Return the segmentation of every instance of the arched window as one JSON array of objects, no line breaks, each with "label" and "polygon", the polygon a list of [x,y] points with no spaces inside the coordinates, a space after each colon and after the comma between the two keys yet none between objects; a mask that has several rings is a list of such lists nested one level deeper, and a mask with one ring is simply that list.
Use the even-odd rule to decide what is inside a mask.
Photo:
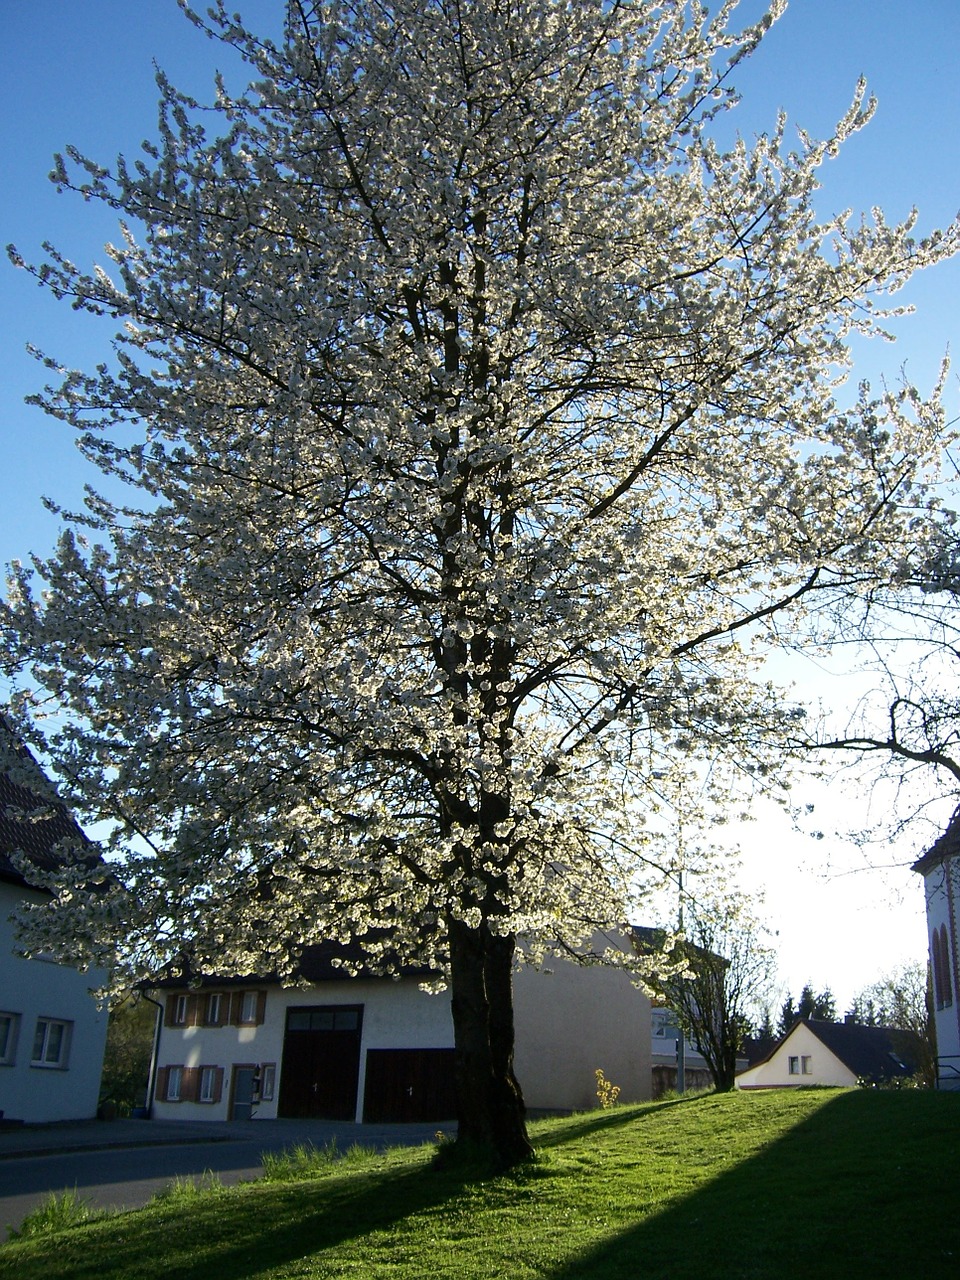
[{"label": "arched window", "polygon": [[930,939],[930,952],[933,975],[933,983],[935,1007],[939,1010],[943,1007],[943,992],[942,971],[939,940],[939,930],[935,929]]},{"label": "arched window", "polygon": [[940,962],[942,990],[943,997],[942,1004],[946,1006],[952,1005],[953,997],[950,960],[946,927],[941,924],[939,932]]}]

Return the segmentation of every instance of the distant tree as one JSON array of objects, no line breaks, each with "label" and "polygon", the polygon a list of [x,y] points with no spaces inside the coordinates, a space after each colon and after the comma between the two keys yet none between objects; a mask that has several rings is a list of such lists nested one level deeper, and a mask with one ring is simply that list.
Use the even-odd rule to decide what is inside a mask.
[{"label": "distant tree", "polygon": [[727,898],[714,903],[692,902],[685,905],[685,926],[668,954],[677,967],[673,973],[654,981],[656,994],[672,1008],[685,1035],[697,1045],[707,1064],[717,1092],[733,1089],[737,1059],[746,1039],[751,1035],[775,974],[775,959],[764,928],[743,899]]},{"label": "distant tree", "polygon": [[866,1025],[882,1026],[909,1033],[911,1047],[919,1045],[918,1075],[924,1086],[933,1087],[936,1080],[937,1047],[930,965],[913,963],[903,965],[862,990],[854,998],[848,1013],[857,1021]]},{"label": "distant tree", "polygon": [[780,1035],[785,1035],[798,1018],[832,1021],[836,1020],[837,1015],[834,996],[828,987],[818,994],[813,991],[812,983],[806,982],[803,987],[798,1000],[795,1005],[791,994],[787,995],[781,1007],[778,1029]]},{"label": "distant tree", "polygon": [[781,1006],[779,1018],[777,1025],[777,1031],[778,1035],[784,1035],[797,1019],[797,1013],[792,997],[789,993],[785,998]]},{"label": "distant tree", "polygon": [[145,1103],[156,1022],[156,1005],[132,995],[111,1009],[108,1025],[100,1094],[101,1102],[112,1102],[124,1113]]},{"label": "distant tree", "polygon": [[754,1038],[759,1045],[771,1046],[777,1037],[777,1033],[773,1020],[772,1008],[767,1004],[763,1009],[761,1018],[756,1026]]}]

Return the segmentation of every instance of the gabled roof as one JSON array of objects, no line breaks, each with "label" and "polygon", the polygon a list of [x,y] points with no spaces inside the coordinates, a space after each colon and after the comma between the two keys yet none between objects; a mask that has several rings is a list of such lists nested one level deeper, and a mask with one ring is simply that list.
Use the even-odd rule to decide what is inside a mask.
[{"label": "gabled roof", "polygon": [[918,873],[923,874],[941,864],[946,860],[955,856],[960,856],[960,807],[954,813],[946,829],[925,854],[913,864],[912,869]]},{"label": "gabled roof", "polygon": [[877,1080],[913,1074],[918,1067],[917,1042],[915,1034],[908,1031],[876,1026],[808,1020],[806,1024],[814,1035],[846,1066],[859,1078]]},{"label": "gabled roof", "polygon": [[765,1055],[750,1063],[750,1070],[770,1060],[801,1025],[806,1027],[832,1054],[858,1078],[869,1080],[885,1080],[900,1076],[910,1076],[919,1068],[917,1036],[911,1031],[845,1022],[833,1022],[810,1019],[798,1019],[784,1036],[780,1037]]},{"label": "gabled roof", "polygon": [[[0,715],[0,748],[19,757],[17,769],[25,776],[14,781],[0,766],[0,880],[21,885],[29,884],[29,879],[14,867],[10,854],[25,853],[37,868],[45,871],[56,869],[63,861],[57,847],[63,839],[86,842],[82,832],[61,801],[48,799],[50,783],[28,749],[16,739],[4,719]],[[36,790],[27,783],[31,776],[36,778]]]}]

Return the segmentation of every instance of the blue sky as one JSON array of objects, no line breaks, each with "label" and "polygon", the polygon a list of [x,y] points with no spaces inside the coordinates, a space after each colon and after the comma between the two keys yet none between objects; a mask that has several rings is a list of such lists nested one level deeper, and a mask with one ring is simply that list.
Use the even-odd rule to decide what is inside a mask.
[{"label": "blue sky", "polygon": [[[883,208],[890,219],[919,206],[921,233],[950,220],[960,208],[960,3],[953,0],[791,0],[787,13],[735,78],[744,100],[732,120],[745,136],[772,127],[778,107],[812,134],[823,134],[846,109],[860,73],[880,101],[876,117],[826,169],[819,210]],[[232,71],[226,53],[186,22],[173,0],[0,0],[3,35],[0,56],[0,244],[12,241],[30,259],[46,238],[83,266],[97,259],[103,242],[116,237],[112,216],[71,196],[57,196],[47,178],[53,153],[69,143],[108,164],[119,151],[132,158],[155,129],[154,59],[183,90],[207,98],[215,68]],[[109,355],[110,328],[57,303],[4,261],[0,275],[0,562],[50,549],[58,526],[39,501],[43,493],[71,508],[79,507],[87,474],[65,429],[22,401],[44,383],[44,372],[23,350],[29,341],[69,365],[88,368]],[[815,873],[821,853],[783,833],[771,837],[773,818],[766,819],[748,863],[766,884],[773,923],[780,927],[786,980],[795,987],[809,975],[817,985],[833,983],[843,998],[894,960],[924,953],[919,881],[907,872],[824,880]],[[870,343],[857,348],[856,377],[896,376],[901,364],[921,390],[930,389],[948,344],[958,355],[948,390],[950,415],[960,414],[960,261],[919,276],[897,299],[917,306],[918,314],[897,323],[898,344]],[[254,28],[277,29],[282,9],[280,0],[234,0]],[[777,867],[765,870],[763,846],[775,842],[782,853]],[[763,8],[753,0],[743,0],[739,13],[748,20]],[[908,861],[917,849],[892,850],[889,861]],[[850,934],[843,947],[825,935]]]}]

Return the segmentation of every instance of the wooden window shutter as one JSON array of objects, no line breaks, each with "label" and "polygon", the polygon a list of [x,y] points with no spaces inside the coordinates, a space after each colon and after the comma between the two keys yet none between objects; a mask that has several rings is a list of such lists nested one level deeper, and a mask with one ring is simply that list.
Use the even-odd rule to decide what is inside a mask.
[{"label": "wooden window shutter", "polygon": [[166,1101],[168,1077],[168,1067],[165,1066],[158,1069],[156,1077],[154,1096],[155,1101]]},{"label": "wooden window shutter", "polygon": [[265,1015],[266,991],[262,990],[257,992],[256,1019],[256,1025],[264,1023]]},{"label": "wooden window shutter", "polygon": [[202,1019],[202,997],[198,994],[194,993],[189,995],[187,1001],[187,1009],[186,1026],[195,1026],[199,1025]]},{"label": "wooden window shutter", "polygon": [[231,1025],[239,1025],[242,1006],[242,992],[238,991],[233,991],[229,996],[229,1013],[228,1020]]},{"label": "wooden window shutter", "polygon": [[223,1088],[224,1072],[224,1067],[216,1067],[215,1072],[213,1094],[212,1102],[217,1103],[221,1100]]},{"label": "wooden window shutter", "polygon": [[174,992],[166,995],[164,1017],[164,1025],[170,1027],[177,1025],[175,1018],[176,1008],[178,996]]}]

